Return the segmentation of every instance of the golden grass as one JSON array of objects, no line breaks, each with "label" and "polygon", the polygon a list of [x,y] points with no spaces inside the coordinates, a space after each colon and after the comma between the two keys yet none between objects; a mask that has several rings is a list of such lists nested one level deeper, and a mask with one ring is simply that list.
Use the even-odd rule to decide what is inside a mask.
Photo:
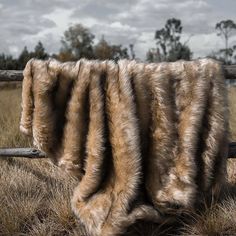
[{"label": "golden grass", "polygon": [[[76,183],[74,179],[62,172],[48,160],[32,160],[21,158],[0,159],[0,235],[30,235],[34,236],[59,235],[68,235],[85,236],[86,234],[83,227],[74,216],[70,207],[70,195]],[[19,127],[21,88],[13,86],[6,89],[0,88],[0,147],[28,147],[31,145],[30,140],[19,132]]]},{"label": "golden grass", "polygon": [[[75,180],[61,171],[49,161],[45,160],[32,160],[20,158],[14,158],[0,159],[0,236],[16,235],[49,236],[56,235],[87,236],[84,228],[74,216],[70,207],[70,197],[73,189],[76,184]],[[175,235],[178,233],[184,235],[236,235],[236,201],[233,194],[236,193],[236,160],[228,160],[228,168],[230,188],[225,192],[226,197],[221,203],[215,204],[198,213],[190,212],[187,218],[191,219],[187,223],[179,219],[178,227],[171,225],[157,225],[149,223],[136,224],[128,230],[127,235],[166,235],[170,234]],[[18,86],[8,86],[6,90],[0,85],[0,147],[26,147],[31,145],[30,140],[19,132],[19,125],[21,88]],[[229,89],[230,121],[231,140],[236,140],[236,88]]]},{"label": "golden grass", "polygon": [[230,122],[229,123],[231,136],[231,140],[235,140],[236,142],[236,89],[235,87],[231,87],[228,92],[229,108],[230,120],[229,120]]},{"label": "golden grass", "polygon": [[14,89],[9,89],[5,90],[0,88],[0,129],[1,133],[0,138],[0,143],[1,147],[16,147],[29,146],[30,144],[29,139],[27,139],[24,135],[20,134],[19,129],[19,116],[21,107],[20,106],[21,90],[20,88]]}]

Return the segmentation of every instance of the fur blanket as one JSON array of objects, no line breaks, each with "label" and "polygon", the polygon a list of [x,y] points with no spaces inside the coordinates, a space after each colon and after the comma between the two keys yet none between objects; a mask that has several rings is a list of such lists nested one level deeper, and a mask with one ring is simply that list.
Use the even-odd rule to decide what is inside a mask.
[{"label": "fur blanket", "polygon": [[183,209],[194,207],[200,195],[214,191],[220,187],[224,181],[226,172],[228,115],[227,109],[226,92],[221,65],[216,61],[209,59],[203,59],[189,62],[181,61],[170,63],[148,64],[125,60],[121,60],[116,63],[112,61],[91,61],[83,59],[77,62],[61,63],[52,59],[44,61],[34,59],[28,62],[24,71],[22,102],[22,111],[20,125],[21,131],[32,136],[36,146],[47,154],[56,164],[78,178],[78,185],[74,191],[72,199],[72,208],[74,212],[84,224],[91,235],[119,235],[131,224],[140,219],[161,222],[162,218],[169,210],[177,208]]}]

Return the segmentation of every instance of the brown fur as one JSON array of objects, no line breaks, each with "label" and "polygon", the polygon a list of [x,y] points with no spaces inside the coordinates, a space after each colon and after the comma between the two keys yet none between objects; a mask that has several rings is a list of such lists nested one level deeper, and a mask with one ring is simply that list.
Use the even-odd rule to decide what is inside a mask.
[{"label": "brown fur", "polygon": [[121,60],[116,64],[111,61],[88,61],[84,59],[77,62],[61,63],[55,60],[42,61],[38,60],[32,60],[27,64],[24,73],[22,100],[22,113],[20,125],[22,131],[28,134],[32,133],[36,146],[47,153],[59,166],[78,178],[78,185],[75,189],[72,199],[72,209],[84,224],[91,235],[117,235],[123,233],[128,226],[139,219],[149,220],[158,222],[163,220],[164,215],[177,206],[182,208],[193,208],[198,199],[199,194],[205,195],[210,192],[218,191],[224,181],[226,170],[228,115],[223,73],[220,64],[214,60],[204,59],[190,62],[182,61],[172,63],[146,64],[133,61]]}]

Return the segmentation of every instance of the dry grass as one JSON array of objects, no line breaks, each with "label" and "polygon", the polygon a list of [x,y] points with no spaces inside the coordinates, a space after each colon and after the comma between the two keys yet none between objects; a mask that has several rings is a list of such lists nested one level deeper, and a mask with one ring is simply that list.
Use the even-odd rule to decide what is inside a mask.
[{"label": "dry grass", "polygon": [[[48,235],[68,235],[85,236],[86,234],[83,228],[73,214],[70,208],[70,195],[76,183],[76,181],[69,176],[63,173],[47,160],[33,160],[18,158],[11,158],[7,159],[0,159],[0,236],[21,235],[43,236]],[[31,145],[30,140],[20,134],[19,129],[20,104],[21,90],[18,86],[9,87],[6,89],[0,88],[0,142],[0,147],[26,147]]]},{"label": "dry grass", "polygon": [[[76,181],[69,176],[63,173],[47,160],[31,160],[19,158],[0,159],[0,236],[21,235],[43,236],[48,235],[70,235],[85,236],[86,234],[83,227],[74,216],[70,208],[70,195],[76,183]],[[236,160],[229,160],[228,163],[229,180],[230,186],[225,192],[224,200],[219,203],[206,207],[198,213],[187,213],[188,223],[179,217],[176,226],[164,224],[162,225],[157,225],[149,223],[137,224],[129,229],[127,235],[175,235],[179,234],[186,235],[236,235],[236,201],[233,194],[236,193]],[[18,86],[8,86],[6,90],[0,85],[0,147],[22,147],[31,146],[30,141],[25,136],[21,135],[18,128],[19,124],[20,106],[21,88]],[[231,138],[236,141],[236,88],[230,88],[229,93]]]},{"label": "dry grass", "polygon": [[229,97],[228,101],[229,99],[229,104],[230,120],[230,124],[231,138],[232,140],[236,140],[236,88],[234,87],[230,88],[229,87],[229,91],[228,93]]}]

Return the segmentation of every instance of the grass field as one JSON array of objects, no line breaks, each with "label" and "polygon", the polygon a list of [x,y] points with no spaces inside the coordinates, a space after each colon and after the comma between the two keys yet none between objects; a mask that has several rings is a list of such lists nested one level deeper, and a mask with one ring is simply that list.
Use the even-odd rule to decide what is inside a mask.
[{"label": "grass field", "polygon": [[[70,235],[85,236],[86,234],[83,227],[74,216],[70,208],[70,195],[76,183],[74,179],[62,172],[46,160],[28,160],[20,158],[11,158],[7,159],[0,159],[0,236],[30,235],[35,236]],[[180,235],[236,235],[236,199],[234,196],[236,185],[236,161],[229,159],[228,164],[229,182],[224,199],[217,204],[213,204],[207,207],[199,213],[188,212],[188,224],[181,218],[177,225],[183,227],[178,227]],[[0,147],[26,147],[31,145],[30,141],[24,136],[19,133],[19,125],[21,89],[19,86],[9,86],[7,87],[0,87]],[[165,235],[172,234],[176,235],[176,226],[148,224],[143,223],[135,225],[129,229],[127,235]],[[229,93],[230,119],[231,139],[236,141],[236,88],[230,88]]]}]

